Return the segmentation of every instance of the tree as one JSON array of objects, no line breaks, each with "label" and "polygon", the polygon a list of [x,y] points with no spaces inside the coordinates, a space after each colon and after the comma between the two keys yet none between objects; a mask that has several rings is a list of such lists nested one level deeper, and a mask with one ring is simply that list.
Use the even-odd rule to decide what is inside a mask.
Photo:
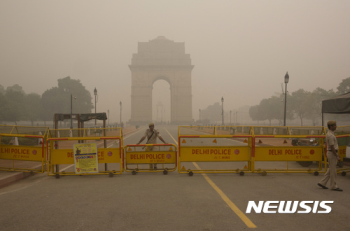
[{"label": "tree", "polygon": [[210,122],[221,121],[222,119],[221,115],[222,111],[222,107],[219,102],[217,102],[212,105],[210,105],[205,109],[201,111],[201,115],[202,119],[206,119],[212,121]]},{"label": "tree", "polygon": [[277,119],[281,118],[282,112],[283,114],[283,109],[282,104],[279,98],[275,96],[272,97],[267,99],[263,99],[260,103],[259,106],[261,118],[263,120],[268,120],[271,127],[271,122],[273,119]]},{"label": "tree", "polygon": [[[277,119],[275,120],[279,120],[280,125],[281,124],[284,118],[284,105],[283,101],[280,96],[272,96],[272,97],[265,99],[261,100],[260,104],[252,107],[250,108],[249,113],[252,120],[257,121],[268,120],[271,127],[272,120]],[[293,119],[293,114],[291,110],[287,108],[287,116],[286,114],[287,119]]]},{"label": "tree", "polygon": [[68,105],[67,99],[65,99],[63,90],[58,88],[59,87],[54,87],[49,90],[47,90],[43,93],[41,98],[43,111],[42,118],[44,120],[52,120],[53,118],[54,113],[68,113]]},{"label": "tree", "polygon": [[0,86],[0,94],[6,95],[5,94],[6,92],[4,87],[1,85]]},{"label": "tree", "polygon": [[5,109],[3,110],[6,110],[5,116],[4,116],[3,120],[7,121],[11,121],[15,122],[23,118],[25,105],[24,103],[24,99],[25,95],[21,92],[19,91],[7,90],[5,95],[6,99]]},{"label": "tree", "polygon": [[86,89],[79,80],[71,79],[69,76],[58,80],[58,87],[54,87],[44,92],[42,96],[42,104],[44,111],[44,119],[52,119],[55,113],[70,113],[70,106],[71,94],[76,98],[73,102],[73,113],[90,113],[93,108],[91,93],[88,91]]},{"label": "tree", "polygon": [[332,89],[328,91],[324,89],[320,88],[316,88],[310,95],[309,94],[305,100],[305,103],[309,109],[308,113],[307,113],[305,118],[309,119],[313,121],[313,125],[316,125],[316,121],[320,119],[322,116],[322,101],[336,96],[336,94]]},{"label": "tree", "polygon": [[67,93],[69,100],[70,98],[70,94],[73,94],[76,98],[75,102],[73,102],[74,106],[74,109],[75,113],[90,113],[91,111],[94,107],[91,101],[92,101],[91,93],[90,92],[86,90],[85,85],[84,87],[80,81],[81,80],[77,80],[71,79],[68,75],[68,77],[61,79],[58,80],[58,87],[62,89],[63,89],[63,91]]},{"label": "tree", "polygon": [[25,95],[25,93],[23,89],[20,85],[16,84],[12,85],[14,86],[8,86],[6,90],[7,91],[13,91],[23,93],[21,94]]},{"label": "tree", "polygon": [[34,126],[34,121],[38,120],[43,117],[42,116],[43,108],[42,110],[41,96],[35,93],[32,93],[25,96],[25,108],[26,106],[25,114],[25,118],[23,119],[27,119],[31,121],[32,126]]},{"label": "tree", "polygon": [[344,94],[350,92],[350,77],[347,78],[342,80],[342,81],[337,88],[338,92],[336,93],[340,94]]},{"label": "tree", "polygon": [[303,126],[303,119],[307,117],[308,115],[312,113],[312,111],[309,104],[306,103],[308,102],[307,100],[310,96],[311,93],[306,91],[302,89],[299,89],[291,94],[290,105],[290,106],[293,111],[299,118],[301,122],[301,126]]},{"label": "tree", "polygon": [[7,96],[6,98],[5,94],[0,94],[0,123],[2,123],[2,122],[7,120],[11,116],[9,112],[10,112],[9,108],[9,104],[7,100]]},{"label": "tree", "polygon": [[259,109],[259,105],[255,105],[255,106],[250,107],[249,112],[249,114],[252,120],[254,121],[258,121],[258,124],[261,119],[259,112],[260,108]]}]

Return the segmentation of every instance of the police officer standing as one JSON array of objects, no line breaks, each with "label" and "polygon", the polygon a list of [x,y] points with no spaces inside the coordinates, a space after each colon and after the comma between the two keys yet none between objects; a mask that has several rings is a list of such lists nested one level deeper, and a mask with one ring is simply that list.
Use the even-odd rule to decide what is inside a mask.
[{"label": "police officer standing", "polygon": [[[157,138],[159,138],[162,142],[166,144],[166,143],[161,136],[158,130],[154,129],[154,123],[150,123],[149,125],[149,129],[146,130],[144,135],[137,144],[138,146],[147,136],[147,140],[146,144],[157,144]],[[153,145],[152,147],[148,147],[148,148],[151,152],[153,149]],[[150,164],[150,168],[153,169],[153,164]],[[154,169],[157,169],[157,167],[155,163],[154,165]]]},{"label": "police officer standing", "polygon": [[329,130],[328,131],[326,136],[327,150],[327,158],[329,162],[328,169],[323,178],[318,184],[318,186],[322,187],[324,189],[328,189],[326,186],[329,179],[330,179],[330,186],[331,190],[338,191],[344,191],[338,187],[336,183],[336,179],[337,169],[336,171],[337,160],[341,160],[338,154],[338,150],[339,148],[337,140],[334,133],[337,127],[336,125],[336,121],[328,121],[327,125]]}]

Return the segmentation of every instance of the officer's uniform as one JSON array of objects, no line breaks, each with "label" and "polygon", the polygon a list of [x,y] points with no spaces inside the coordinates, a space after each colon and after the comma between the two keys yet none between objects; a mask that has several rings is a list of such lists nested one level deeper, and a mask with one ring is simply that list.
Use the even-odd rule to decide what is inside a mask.
[{"label": "officer's uniform", "polygon": [[319,183],[325,187],[329,179],[330,181],[330,188],[333,189],[337,189],[338,187],[335,180],[336,180],[336,176],[337,172],[336,168],[337,162],[337,158],[333,153],[331,150],[330,146],[333,145],[337,153],[339,148],[337,140],[333,131],[329,130],[328,131],[326,136],[327,150],[327,158],[329,163],[328,167],[329,167],[323,178]]},{"label": "officer's uniform", "polygon": [[[160,134],[158,130],[154,129],[153,130],[152,132],[150,129],[147,129],[144,135],[147,139],[147,144],[157,144],[157,138],[160,137]],[[147,148],[146,146],[146,151],[153,151],[154,147],[155,146],[148,146]],[[157,166],[155,163],[153,167],[153,164],[150,164],[150,169],[157,168]],[[153,132],[153,136],[152,134]]]},{"label": "officer's uniform", "polygon": [[[144,137],[148,138],[147,139],[147,142],[145,143],[150,144],[157,144],[157,139],[160,135],[159,131],[155,129],[153,129],[154,133],[153,132],[149,129],[148,128],[145,132]],[[153,149],[153,147],[148,147],[148,148],[151,152]],[[153,133],[153,135],[151,134]]]}]

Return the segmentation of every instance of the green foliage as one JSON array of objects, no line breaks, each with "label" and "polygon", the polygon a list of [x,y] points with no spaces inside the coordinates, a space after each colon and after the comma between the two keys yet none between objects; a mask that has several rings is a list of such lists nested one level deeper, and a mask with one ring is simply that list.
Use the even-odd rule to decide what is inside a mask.
[{"label": "green foliage", "polygon": [[1,85],[0,86],[0,94],[5,95],[6,92],[4,87]]},{"label": "green foliage", "polygon": [[45,120],[52,120],[53,118],[54,113],[68,113],[68,107],[69,103],[70,103],[68,99],[65,99],[63,90],[58,88],[59,87],[54,87],[49,90],[46,90],[42,95],[43,118]]},{"label": "green foliage", "polygon": [[81,84],[80,80],[76,80],[72,79],[69,76],[58,80],[58,87],[54,87],[49,90],[45,91],[42,96],[42,103],[44,111],[43,115],[45,119],[52,119],[55,113],[70,113],[71,98],[71,94],[77,99],[73,99],[73,113],[90,113],[93,106],[91,101],[92,99],[90,92]]},{"label": "green foliage", "polygon": [[34,121],[38,120],[43,116],[41,116],[43,111],[41,99],[41,96],[35,93],[31,93],[25,96],[25,114],[24,119],[26,120],[30,120],[32,124],[32,126],[34,125]]},{"label": "green foliage", "polygon": [[52,120],[54,113],[70,113],[70,106],[71,94],[78,99],[73,100],[73,113],[89,113],[93,107],[92,105],[90,92],[86,90],[79,80],[74,80],[69,77],[58,79],[58,86],[45,91],[41,96],[37,94],[33,93],[26,95],[21,86],[17,84],[7,87],[6,92],[1,84],[0,87],[0,121],[10,121],[27,120],[31,121],[33,126],[34,121],[43,119],[44,120]]},{"label": "green foliage", "polygon": [[[280,121],[281,124],[284,118],[284,102],[282,98],[283,97],[273,96],[271,98],[265,99],[262,100],[259,105],[254,106],[250,108],[249,113],[253,121],[261,121],[268,120],[271,126],[271,121],[275,119]],[[287,119],[293,119],[293,114],[291,110],[287,110]]]},{"label": "green foliage", "polygon": [[308,100],[311,96],[311,93],[302,89],[299,89],[291,94],[291,96],[290,105],[295,115],[296,113],[297,117],[299,117],[301,122],[301,126],[303,126],[303,119],[307,117],[310,113],[310,103],[312,103],[312,101]]},{"label": "green foliage", "polygon": [[347,78],[342,80],[342,81],[337,88],[338,92],[336,93],[340,94],[344,94],[350,92],[350,77]]},{"label": "green foliage", "polygon": [[9,118],[11,117],[10,112],[10,105],[8,101],[6,95],[6,91],[5,94],[2,94],[0,94],[0,122],[5,121]]},{"label": "green foliage", "polygon": [[212,105],[209,105],[205,110],[204,108],[201,112],[201,119],[204,120],[210,120],[211,122],[220,121],[222,120],[222,114],[221,116],[222,110],[222,104],[221,106],[219,102],[217,102]]},{"label": "green foliage", "polygon": [[23,89],[20,85],[16,84],[15,84],[12,86],[7,87],[6,91],[8,92],[9,91],[13,91],[22,93],[24,95],[25,93]]},{"label": "green foliage", "polygon": [[313,124],[316,124],[316,121],[321,118],[322,114],[322,101],[336,96],[336,93],[332,90],[327,91],[321,88],[317,88],[305,99],[304,103],[309,106],[308,107],[308,113],[307,113],[305,118],[309,119],[313,121]]},{"label": "green foliage", "polygon": [[250,107],[249,112],[249,114],[252,120],[255,121],[260,121],[261,119],[259,112],[259,105],[255,105],[255,106]]},{"label": "green foliage", "polygon": [[5,115],[2,120],[15,122],[22,119],[24,117],[25,109],[25,104],[24,100],[26,95],[19,91],[7,90],[5,95],[6,99],[5,110]]},{"label": "green foliage", "polygon": [[[322,101],[323,100],[334,97],[337,94],[332,90],[327,91],[321,88],[316,88],[313,92],[309,92],[302,89],[300,89],[287,95],[287,113],[286,117],[290,120],[295,116],[299,117],[301,126],[302,126],[304,119],[308,119],[312,120],[314,125],[321,117]],[[270,98],[262,100],[259,105],[254,106],[250,108],[250,116],[254,121],[258,121],[269,120],[271,125],[271,120],[275,119],[279,120],[281,125],[284,118],[284,94],[279,96],[274,96]]]}]

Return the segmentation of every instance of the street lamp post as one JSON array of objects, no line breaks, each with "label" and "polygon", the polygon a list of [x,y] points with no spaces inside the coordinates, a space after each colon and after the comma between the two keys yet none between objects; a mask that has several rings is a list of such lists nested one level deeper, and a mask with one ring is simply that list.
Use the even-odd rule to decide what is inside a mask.
[{"label": "street lamp post", "polygon": [[71,93],[71,111],[70,120],[71,118],[70,128],[73,129],[72,115],[72,101],[73,97]]},{"label": "street lamp post", "polygon": [[[96,86],[94,90],[95,100],[95,117],[96,115],[96,103],[97,91]],[[96,117],[95,119],[95,127],[96,125]]]},{"label": "street lamp post", "polygon": [[237,116],[238,111],[236,111],[236,125],[238,125],[238,114]]},{"label": "street lamp post", "polygon": [[107,110],[108,116],[108,127],[109,125],[109,109]]},{"label": "street lamp post", "polygon": [[285,98],[284,113],[284,126],[286,126],[286,113],[287,97],[287,84],[289,81],[289,77],[288,72],[287,72],[284,78],[285,86]]},{"label": "street lamp post", "polygon": [[232,110],[230,110],[230,125],[232,125],[232,120],[231,122],[232,114]]},{"label": "street lamp post", "polygon": [[222,96],[221,100],[222,104],[222,125],[224,125],[224,109],[223,102],[224,104],[224,99]]},{"label": "street lamp post", "polygon": [[120,100],[120,125],[121,127],[122,119],[122,103]]},{"label": "street lamp post", "polygon": [[72,114],[72,102],[73,98],[76,99],[76,97],[73,97],[72,93],[71,95],[71,111],[70,115],[71,113],[70,117],[71,119],[70,128],[73,129],[73,126],[72,117],[73,119]]},{"label": "street lamp post", "polygon": [[199,109],[199,122],[201,122],[201,109]]}]

